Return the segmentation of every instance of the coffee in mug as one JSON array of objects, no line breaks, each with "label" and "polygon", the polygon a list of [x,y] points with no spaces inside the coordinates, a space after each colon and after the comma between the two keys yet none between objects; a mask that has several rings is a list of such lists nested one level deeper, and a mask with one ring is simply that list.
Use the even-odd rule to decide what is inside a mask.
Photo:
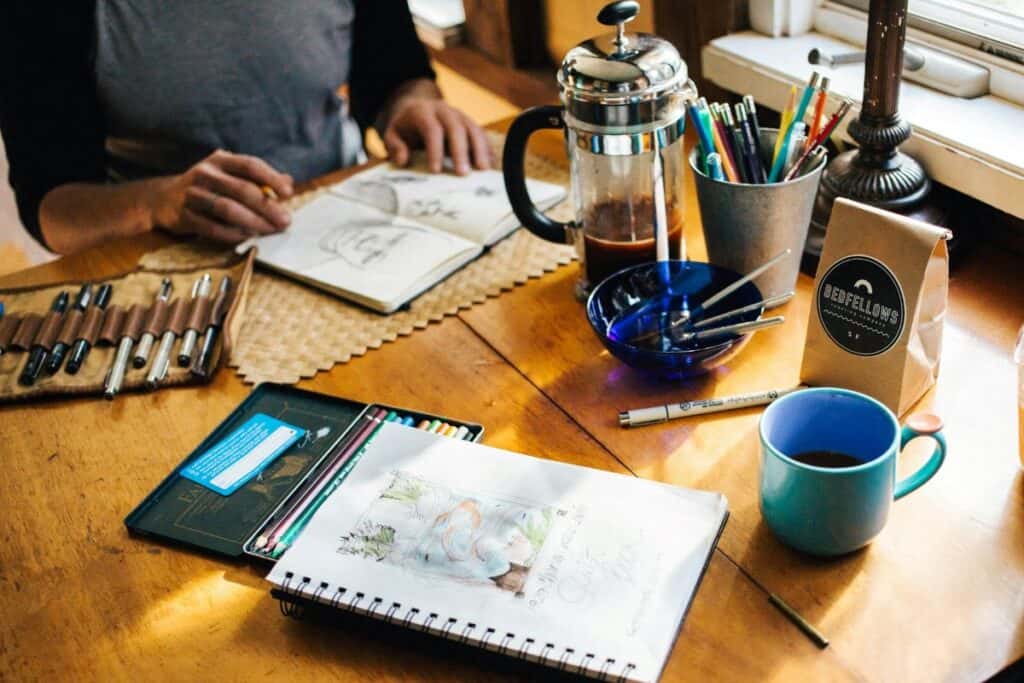
[{"label": "coffee in mug", "polygon": [[[764,412],[760,425],[761,453],[760,500],[762,516],[773,533],[786,544],[801,551],[820,556],[840,555],[859,549],[876,537],[885,525],[892,503],[923,485],[941,468],[947,450],[938,417],[921,415],[911,417],[902,429],[892,411],[880,402],[864,394],[840,388],[815,388],[792,392],[774,401]],[[904,445],[918,436],[928,436],[936,442],[936,450],[924,465],[905,479],[896,481],[896,460]]]}]

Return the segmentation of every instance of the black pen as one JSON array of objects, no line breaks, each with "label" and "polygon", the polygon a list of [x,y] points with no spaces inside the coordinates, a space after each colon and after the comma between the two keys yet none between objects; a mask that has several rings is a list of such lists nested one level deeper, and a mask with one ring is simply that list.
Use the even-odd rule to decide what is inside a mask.
[{"label": "black pen", "polygon": [[741,168],[737,169],[744,183],[751,184],[755,182],[755,177],[752,164],[749,158],[749,152],[746,146],[741,127],[734,118],[731,110],[727,104],[722,104],[721,111],[723,116],[725,127],[733,142],[737,164]]},{"label": "black pen", "polygon": [[765,179],[764,183],[767,178],[767,172],[764,167],[764,161],[761,155],[761,130],[757,116],[756,104],[754,98],[750,95],[744,95],[742,99],[746,110],[752,131],[758,161],[761,168],[761,174]]},{"label": "black pen", "polygon": [[210,317],[210,323],[207,327],[204,335],[200,352],[192,366],[191,373],[199,377],[206,378],[210,372],[210,363],[214,347],[228,308],[228,297],[231,285],[230,277],[224,276],[220,284],[218,294],[214,302]]},{"label": "black pen", "polygon": [[[52,375],[59,371],[69,348],[69,344],[57,341],[52,348],[47,362],[45,366],[45,371],[48,375]],[[87,308],[92,297],[92,283],[84,283],[80,289],[72,306],[72,311],[77,311],[83,314]],[[71,322],[72,318],[65,318],[64,327],[68,327]]]},{"label": "black pen", "polygon": [[[73,375],[77,373],[86,359],[91,348],[91,341],[80,336],[74,343],[66,368],[66,372]],[[95,298],[93,302],[94,307],[100,311],[105,310],[110,300],[112,292],[112,286],[109,284],[104,284],[98,290]]]},{"label": "black pen", "polygon": [[756,117],[749,113],[743,103],[737,103],[736,108],[736,115],[741,133],[742,142],[750,167],[754,183],[762,184],[766,182],[765,170],[762,164],[754,126],[756,122]]},{"label": "black pen", "polygon": [[[27,361],[19,378],[19,383],[24,386],[32,386],[39,375],[48,354],[47,349],[39,344],[33,344]],[[66,291],[62,291],[53,300],[50,311],[54,313],[58,313],[62,314],[66,311],[70,297]]]}]

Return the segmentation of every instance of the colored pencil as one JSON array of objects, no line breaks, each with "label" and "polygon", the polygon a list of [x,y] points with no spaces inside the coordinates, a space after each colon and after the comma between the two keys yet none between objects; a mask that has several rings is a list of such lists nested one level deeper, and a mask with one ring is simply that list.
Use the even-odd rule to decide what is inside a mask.
[{"label": "colored pencil", "polygon": [[788,158],[788,151],[792,143],[791,139],[795,128],[795,124],[802,123],[809,102],[816,89],[817,84],[820,77],[818,73],[814,72],[805,88],[793,117],[780,131],[782,138],[781,146],[777,144],[776,154],[768,178],[768,183],[777,182],[781,177]]},{"label": "colored pencil", "polygon": [[424,419],[417,425],[417,429],[424,430],[428,429],[430,422],[429,420]]},{"label": "colored pencil", "polygon": [[263,538],[257,539],[256,547],[271,550],[291,525],[298,517],[308,501],[312,500],[344,464],[350,454],[372,429],[386,418],[387,412],[383,409],[379,409],[372,414],[367,414],[363,423],[353,433],[352,437],[337,446],[334,451],[340,453],[334,461],[316,480],[309,488],[289,514],[274,526],[272,531]]},{"label": "colored pencil", "polygon": [[465,426],[460,426],[457,430],[453,438],[460,439],[465,439],[470,430]]},{"label": "colored pencil", "polygon": [[767,165],[770,169],[774,164],[782,144],[784,133],[788,128],[789,124],[792,119],[796,104],[797,90],[796,86],[791,86],[789,97],[786,106],[781,115],[780,123],[773,151],[772,158]]},{"label": "colored pencil", "polygon": [[702,119],[700,115],[700,109],[695,101],[690,101],[687,106],[687,109],[694,127],[696,133],[698,137],[698,143],[700,150],[697,157],[698,161],[703,161],[707,154],[714,152],[714,146],[710,132],[705,127]]},{"label": "colored pencil", "polygon": [[797,171],[791,168],[786,180],[791,179],[802,166],[806,160],[817,147],[823,145],[829,138],[834,130],[846,115],[852,106],[851,100],[845,100],[833,115],[825,126],[812,141],[812,146],[810,150],[805,151],[793,166]]},{"label": "colored pencil", "polygon": [[715,180],[722,181],[726,180],[722,167],[721,158],[717,153],[712,153],[707,155],[706,164],[708,171],[708,176]]},{"label": "colored pencil", "polygon": [[829,78],[824,77],[817,95],[812,122],[803,151],[804,153],[813,148],[812,142],[817,136],[821,129],[822,120],[825,106],[827,99],[828,89],[830,82]]},{"label": "colored pencil", "polygon": [[381,421],[376,423],[369,435],[359,444],[358,449],[350,457],[346,458],[344,465],[332,481],[325,487],[321,491],[313,502],[306,508],[295,522],[281,537],[270,551],[271,557],[278,558],[294,541],[322,505],[345,480],[368,446],[385,422]]},{"label": "colored pencil", "polygon": [[734,168],[732,167],[730,159],[725,149],[717,130],[711,121],[710,113],[706,110],[701,110],[700,114],[705,123],[711,131],[713,142],[714,140],[714,149],[720,155],[723,168],[726,178],[731,182],[740,182]]},{"label": "colored pencil", "polygon": [[736,182],[746,182],[740,151],[735,145],[728,120],[723,111],[723,108],[716,104],[710,105],[710,111],[717,130],[718,136],[730,164],[735,172],[736,178]]}]

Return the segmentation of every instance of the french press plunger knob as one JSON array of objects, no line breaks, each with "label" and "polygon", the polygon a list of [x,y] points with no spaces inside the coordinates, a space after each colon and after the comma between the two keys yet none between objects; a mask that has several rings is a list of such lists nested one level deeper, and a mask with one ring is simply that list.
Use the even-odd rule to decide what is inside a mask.
[{"label": "french press plunger knob", "polygon": [[625,47],[628,41],[625,35],[625,24],[633,20],[639,12],[639,3],[633,0],[621,0],[607,5],[598,13],[597,20],[603,25],[616,27],[616,37],[614,41],[616,48],[616,54],[621,54],[625,52]]}]

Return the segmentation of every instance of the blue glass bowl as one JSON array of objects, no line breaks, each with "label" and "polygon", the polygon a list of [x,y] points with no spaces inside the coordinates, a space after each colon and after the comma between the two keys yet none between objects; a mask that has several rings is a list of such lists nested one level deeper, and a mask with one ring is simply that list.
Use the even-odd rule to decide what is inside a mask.
[{"label": "blue glass bowl", "polygon": [[[693,322],[760,301],[763,297],[755,284],[747,283],[705,312],[700,309],[701,302],[742,277],[733,271],[706,263],[674,260],[663,264],[647,263],[620,270],[596,286],[587,300],[587,315],[591,325],[608,350],[617,358],[631,367],[666,379],[675,379],[700,375],[730,360],[750,336],[732,333],[702,340],[686,339],[681,335],[687,330],[685,325],[672,326],[671,322],[679,320],[681,310],[693,314]],[[756,320],[763,311],[763,307],[722,321],[721,325]],[[650,304],[639,311],[640,303],[649,300]],[[635,338],[645,335],[649,338],[639,341]],[[671,282],[671,288],[665,288],[664,282]]]}]

